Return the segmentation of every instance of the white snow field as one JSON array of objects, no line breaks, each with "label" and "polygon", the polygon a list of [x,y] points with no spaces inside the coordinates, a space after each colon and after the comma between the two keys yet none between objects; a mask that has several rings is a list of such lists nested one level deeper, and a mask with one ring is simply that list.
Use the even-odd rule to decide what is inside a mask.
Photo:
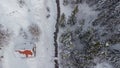
[{"label": "white snow field", "polygon": [[[8,45],[6,44],[4,47],[3,51],[4,51],[3,55],[4,57],[0,63],[0,68],[50,68],[54,68],[54,36],[55,28],[57,11],[56,8],[56,4],[55,0],[0,0],[0,25],[1,23],[4,27],[4,29],[8,29],[12,34]],[[36,45],[36,56],[31,58],[25,58],[18,57],[16,56],[20,56],[15,54],[15,50],[16,46],[20,46],[24,45],[23,43],[27,41],[27,43],[34,42],[34,41],[31,40],[31,36],[29,34],[28,30],[28,26],[32,24],[37,24],[39,26],[40,30],[40,40],[37,42],[35,42]],[[19,33],[21,28],[29,35],[27,40],[22,37]],[[25,45],[30,45],[28,44],[27,44]],[[2,67],[1,66],[2,64]]]}]

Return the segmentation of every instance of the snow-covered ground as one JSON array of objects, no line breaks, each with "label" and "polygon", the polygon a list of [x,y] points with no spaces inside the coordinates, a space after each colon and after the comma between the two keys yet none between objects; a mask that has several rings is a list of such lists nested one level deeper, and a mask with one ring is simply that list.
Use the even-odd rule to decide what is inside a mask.
[{"label": "snow-covered ground", "polygon": [[[54,68],[54,35],[56,20],[56,5],[55,0],[0,0],[0,24],[1,24],[12,33],[10,40],[8,45],[4,47],[4,57],[1,62],[3,63],[1,64],[3,68]],[[31,24],[37,24],[39,26],[40,30],[40,37],[39,41],[35,42],[36,45],[36,57],[30,58],[23,58],[25,59],[16,56],[15,51],[16,46],[25,45],[23,44],[26,40],[27,42],[26,44],[28,45],[27,43],[34,42],[31,38],[33,38],[29,35],[28,28]],[[22,37],[19,33],[21,28],[23,29],[23,31],[27,33],[29,38],[27,40]]]},{"label": "snow-covered ground", "polygon": [[101,63],[99,63],[93,68],[113,68],[111,65],[105,62]]}]

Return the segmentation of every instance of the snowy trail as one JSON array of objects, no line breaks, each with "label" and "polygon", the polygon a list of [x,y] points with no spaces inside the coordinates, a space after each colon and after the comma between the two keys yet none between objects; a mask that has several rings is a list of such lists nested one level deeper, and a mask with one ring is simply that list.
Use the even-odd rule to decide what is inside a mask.
[{"label": "snowy trail", "polygon": [[[4,13],[4,18],[2,20],[3,23],[0,23],[0,24],[4,24],[5,27],[11,29],[14,33],[14,35],[10,42],[10,43],[6,48],[5,46],[4,55],[3,64],[3,68],[54,68],[54,39],[54,35],[56,20],[56,5],[55,0],[25,0],[26,6],[22,7],[24,8],[19,8],[18,4],[17,4],[16,0],[12,0],[10,4],[9,1],[10,0],[1,0],[0,2],[2,6],[2,8],[7,8],[3,10],[7,12],[2,12],[3,15]],[[21,27],[25,29],[27,29],[27,25],[28,26],[33,23],[38,24],[38,27],[39,25],[41,31],[40,40],[37,44],[36,42],[37,49],[36,50],[36,57],[32,58],[23,59],[15,56],[14,51],[14,46],[17,44],[15,40],[16,40],[17,36],[19,39],[19,30]],[[8,13],[15,11],[17,11],[12,14],[11,15]],[[46,8],[48,8],[49,6],[49,12],[48,12]],[[48,19],[47,17],[48,13],[50,16]],[[8,21],[11,24],[9,25],[8,26]],[[7,21],[3,21],[6,19],[7,17]],[[27,11],[29,10],[30,12]],[[8,9],[9,7],[9,11]]]},{"label": "snowy trail", "polygon": [[[35,5],[37,3],[39,4],[37,5],[32,9],[34,10],[33,13],[36,12],[37,12],[35,15],[35,19],[37,20],[35,20],[39,25],[41,29],[41,31],[40,42],[38,44],[37,51],[36,55],[37,54],[36,60],[37,58],[37,63],[39,66],[37,67],[44,68],[49,68],[47,67],[52,68],[54,68],[54,40],[53,36],[54,36],[53,34],[55,30],[55,27],[52,26],[55,26],[56,21],[55,16],[56,12],[55,14],[56,11],[52,11],[57,7],[54,7],[56,5],[54,3],[53,6],[54,4],[53,8],[52,6],[50,6],[54,1],[45,0],[40,2],[34,2],[36,1],[32,2],[32,5]],[[49,6],[51,10],[49,11],[52,12],[52,13],[49,14],[52,16],[48,19],[46,18],[47,14],[48,14],[46,9],[47,5]],[[54,13],[54,14],[53,15],[53,12],[54,12]],[[47,4],[48,3],[50,4]],[[41,7],[42,6],[44,7]],[[39,8],[40,7],[42,8]]]}]

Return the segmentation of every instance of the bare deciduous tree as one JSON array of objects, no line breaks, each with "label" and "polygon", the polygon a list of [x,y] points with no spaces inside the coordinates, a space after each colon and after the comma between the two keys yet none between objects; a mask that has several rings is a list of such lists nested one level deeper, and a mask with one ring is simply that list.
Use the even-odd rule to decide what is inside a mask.
[{"label": "bare deciduous tree", "polygon": [[7,29],[3,28],[5,27],[0,24],[0,47],[2,47],[8,44],[9,40],[10,40],[11,32]]},{"label": "bare deciduous tree", "polygon": [[29,31],[34,38],[39,39],[40,35],[41,31],[40,33],[40,29],[38,25],[36,24],[32,24],[28,27]]}]

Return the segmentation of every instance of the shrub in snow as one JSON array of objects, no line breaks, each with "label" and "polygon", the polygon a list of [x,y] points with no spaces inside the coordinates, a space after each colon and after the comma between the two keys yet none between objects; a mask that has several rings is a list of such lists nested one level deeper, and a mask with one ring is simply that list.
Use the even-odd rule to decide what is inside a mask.
[{"label": "shrub in snow", "polygon": [[23,7],[25,5],[25,1],[23,0],[17,0],[20,7]]},{"label": "shrub in snow", "polygon": [[38,40],[40,36],[41,33],[40,30],[39,26],[36,24],[31,24],[28,28],[29,31],[33,38]]},{"label": "shrub in snow", "polygon": [[0,24],[0,47],[2,47],[7,45],[10,39],[11,33],[8,29],[4,28],[4,26]]}]

